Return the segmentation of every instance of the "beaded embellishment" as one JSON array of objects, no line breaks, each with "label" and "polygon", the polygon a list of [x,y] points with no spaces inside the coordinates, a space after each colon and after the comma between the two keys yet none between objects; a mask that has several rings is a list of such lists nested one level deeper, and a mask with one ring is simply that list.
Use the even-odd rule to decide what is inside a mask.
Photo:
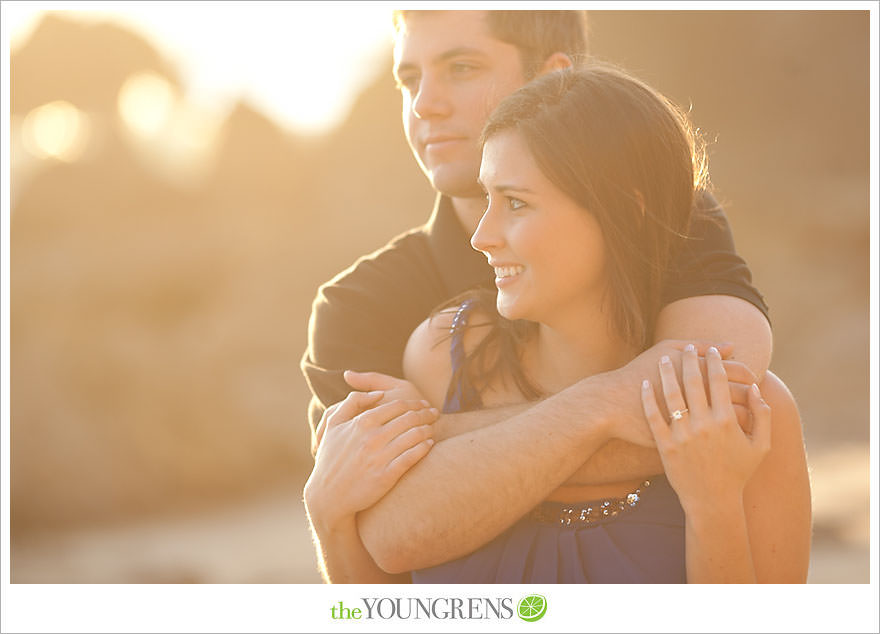
[{"label": "beaded embellishment", "polygon": [[650,480],[646,480],[634,491],[621,498],[609,498],[580,507],[550,502],[541,503],[532,510],[529,517],[533,520],[541,523],[580,527],[594,525],[605,520],[609,520],[623,512],[630,510],[637,506],[642,496],[642,490],[652,485]]},{"label": "beaded embellishment", "polygon": [[454,334],[459,327],[467,324],[467,311],[473,302],[471,299],[467,299],[460,305],[455,314],[449,329],[449,334]]}]

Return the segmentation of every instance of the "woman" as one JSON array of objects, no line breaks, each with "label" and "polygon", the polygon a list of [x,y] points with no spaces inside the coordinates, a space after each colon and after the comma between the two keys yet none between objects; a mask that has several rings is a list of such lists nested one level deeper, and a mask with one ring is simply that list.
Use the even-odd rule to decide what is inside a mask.
[{"label": "woman", "polygon": [[[683,247],[695,192],[704,184],[705,166],[684,116],[652,89],[616,70],[595,66],[546,75],[503,100],[485,128],[481,181],[488,193],[488,207],[471,242],[495,266],[497,294],[473,294],[424,322],[411,336],[404,358],[405,375],[431,403],[452,412],[534,399],[560,390],[586,376],[621,367],[649,345],[672,252]],[[763,383],[764,399],[755,385],[749,395],[750,427],[748,434],[738,426],[720,356],[710,349],[704,373],[692,348],[682,358],[682,388],[667,358],[659,366],[664,396],[658,400],[646,382],[642,400],[667,475],[605,488],[564,486],[497,538],[465,557],[411,574],[414,582],[803,582],[809,553],[808,487],[798,415],[789,393],[772,374]]]}]

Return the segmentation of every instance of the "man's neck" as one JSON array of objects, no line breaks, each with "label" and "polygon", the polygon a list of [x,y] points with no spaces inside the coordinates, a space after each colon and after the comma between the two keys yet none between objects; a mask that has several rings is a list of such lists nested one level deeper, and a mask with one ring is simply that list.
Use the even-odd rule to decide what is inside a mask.
[{"label": "man's neck", "polygon": [[477,197],[450,197],[453,208],[466,233],[469,237],[474,233],[486,208],[486,201],[484,197],[479,196]]}]

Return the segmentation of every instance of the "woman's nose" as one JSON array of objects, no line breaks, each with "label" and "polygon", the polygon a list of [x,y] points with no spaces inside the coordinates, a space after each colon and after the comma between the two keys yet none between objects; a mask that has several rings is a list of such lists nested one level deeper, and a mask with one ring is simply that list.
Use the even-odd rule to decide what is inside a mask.
[{"label": "woman's nose", "polygon": [[471,238],[471,245],[474,249],[487,254],[496,249],[501,245],[502,241],[500,233],[495,225],[490,206],[482,216],[478,225]]}]

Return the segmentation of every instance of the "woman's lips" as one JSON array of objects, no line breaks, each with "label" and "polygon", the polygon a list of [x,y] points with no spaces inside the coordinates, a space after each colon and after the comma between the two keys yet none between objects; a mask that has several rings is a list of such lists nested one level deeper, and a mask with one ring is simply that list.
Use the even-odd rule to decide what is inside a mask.
[{"label": "woman's lips", "polygon": [[496,287],[501,288],[509,285],[515,282],[519,276],[525,269],[525,267],[521,265],[507,265],[503,266],[494,266]]}]

